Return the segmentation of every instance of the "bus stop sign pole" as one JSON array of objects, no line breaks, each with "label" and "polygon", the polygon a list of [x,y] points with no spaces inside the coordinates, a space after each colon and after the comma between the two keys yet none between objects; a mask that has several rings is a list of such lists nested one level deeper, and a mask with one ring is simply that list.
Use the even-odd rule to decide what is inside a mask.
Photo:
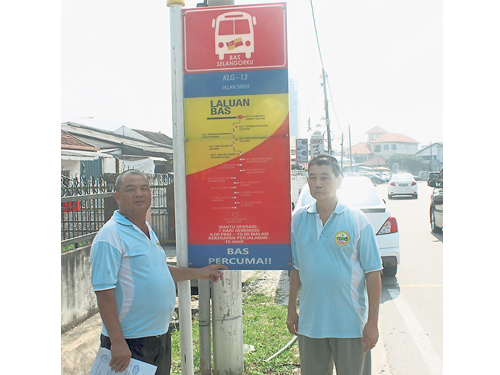
[{"label": "bus stop sign pole", "polygon": [[[173,154],[175,205],[176,237],[176,247],[177,265],[181,267],[188,267],[187,215],[186,192],[185,143],[184,119],[183,64],[182,41],[182,8],[185,4],[183,0],[168,0],[167,5],[170,9],[171,62],[172,98],[172,114]],[[194,375],[192,339],[191,300],[190,280],[178,282],[179,318],[179,323],[181,354],[181,375]]]}]

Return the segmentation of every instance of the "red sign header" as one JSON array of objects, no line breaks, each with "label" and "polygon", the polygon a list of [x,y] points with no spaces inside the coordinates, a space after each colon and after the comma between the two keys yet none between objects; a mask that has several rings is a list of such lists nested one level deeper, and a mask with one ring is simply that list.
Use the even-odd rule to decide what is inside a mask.
[{"label": "red sign header", "polygon": [[184,69],[186,73],[235,70],[287,68],[286,33],[286,5],[281,4],[270,4],[242,6],[198,8],[184,10],[183,30],[184,36]]}]

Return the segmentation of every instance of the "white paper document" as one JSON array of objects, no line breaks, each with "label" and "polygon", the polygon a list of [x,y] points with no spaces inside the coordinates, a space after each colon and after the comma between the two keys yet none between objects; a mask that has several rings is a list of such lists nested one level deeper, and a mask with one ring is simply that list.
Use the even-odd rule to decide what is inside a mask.
[{"label": "white paper document", "polygon": [[122,372],[116,373],[112,371],[109,365],[111,358],[111,351],[105,348],[100,347],[97,353],[96,359],[89,374],[90,375],[111,375],[115,374],[130,375],[154,375],[157,367],[153,365],[131,358],[130,363],[126,370]]}]

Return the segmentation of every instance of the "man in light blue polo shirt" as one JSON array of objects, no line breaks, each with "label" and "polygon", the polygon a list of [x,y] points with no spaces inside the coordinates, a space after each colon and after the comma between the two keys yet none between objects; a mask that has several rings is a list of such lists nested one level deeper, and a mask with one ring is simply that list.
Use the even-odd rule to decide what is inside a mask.
[{"label": "man in light blue polo shirt", "polygon": [[131,357],[157,366],[155,375],[170,375],[170,333],[168,327],[174,311],[176,294],[174,282],[195,279],[211,280],[217,282],[222,276],[220,269],[228,269],[222,265],[211,265],[201,268],[187,268],[168,266],[166,256],[155,234],[146,220],[146,215],[151,203],[151,192],[147,178],[141,171],[130,170],[121,174],[116,181],[116,191],[114,195],[119,207],[112,217],[100,230],[92,243],[90,259],[92,264],[91,283],[96,294],[99,310],[103,324],[101,338],[101,346],[110,349],[112,357],[109,364],[114,372],[125,371],[130,361]]},{"label": "man in light blue polo shirt", "polygon": [[[292,219],[292,251],[294,267],[291,272],[287,322],[288,330],[299,337],[299,347],[302,375],[332,375],[334,363],[338,375],[371,375],[371,351],[378,339],[378,314],[381,290],[380,272],[382,265],[373,230],[367,218],[360,210],[351,208],[337,199],[336,192],[342,181],[340,166],[334,156],[320,155],[310,159],[308,170],[308,182],[311,194],[317,201],[294,211]],[[300,319],[297,311],[297,301],[300,288]]]}]

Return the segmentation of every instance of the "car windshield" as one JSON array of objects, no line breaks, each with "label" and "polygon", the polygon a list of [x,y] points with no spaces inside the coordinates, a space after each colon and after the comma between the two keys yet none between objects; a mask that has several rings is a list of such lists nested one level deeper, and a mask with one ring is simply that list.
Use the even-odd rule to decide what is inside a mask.
[{"label": "car windshield", "polygon": [[403,181],[412,180],[414,179],[412,175],[408,173],[403,173],[399,174],[394,174],[392,178],[392,180],[397,181]]},{"label": "car windshield", "polygon": [[[341,186],[337,191],[338,198],[344,202],[352,206],[364,207],[369,206],[378,206],[382,204],[382,201],[369,178],[365,177],[344,177]],[[307,205],[315,201],[310,193],[308,184],[306,182],[301,192],[297,203],[297,207]]]}]

